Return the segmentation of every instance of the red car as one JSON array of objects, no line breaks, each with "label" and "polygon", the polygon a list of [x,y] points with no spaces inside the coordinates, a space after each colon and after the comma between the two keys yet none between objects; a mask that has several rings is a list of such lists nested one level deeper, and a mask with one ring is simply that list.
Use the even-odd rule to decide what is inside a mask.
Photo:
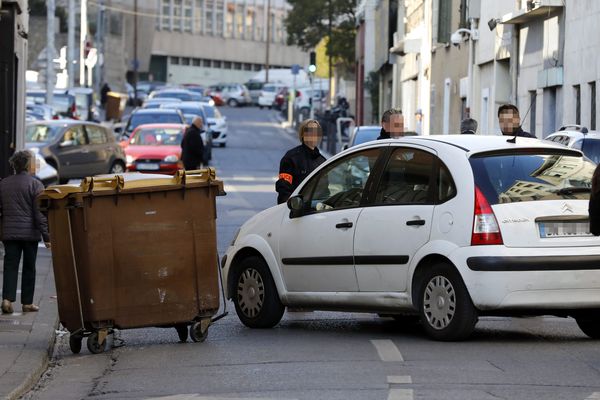
[{"label": "red car", "polygon": [[186,125],[180,124],[149,124],[147,125],[142,125],[136,128],[129,139],[125,144],[124,148],[126,156],[126,164],[127,171],[132,171],[156,173],[174,174],[177,170],[182,168],[181,155],[181,142],[185,133]]}]

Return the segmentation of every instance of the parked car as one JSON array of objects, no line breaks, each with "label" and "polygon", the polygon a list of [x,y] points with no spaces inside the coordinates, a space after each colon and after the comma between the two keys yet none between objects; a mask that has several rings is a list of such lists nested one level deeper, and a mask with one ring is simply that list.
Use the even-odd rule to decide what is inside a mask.
[{"label": "parked car", "polygon": [[130,137],[133,132],[138,126],[146,124],[169,123],[180,124],[184,124],[185,120],[182,113],[177,109],[166,109],[161,108],[157,109],[140,109],[134,110],[128,120],[125,130],[123,134],[126,138]]},{"label": "parked car", "polygon": [[36,162],[36,170],[35,177],[41,181],[46,187],[52,185],[59,184],[59,179],[57,170],[46,162],[46,160],[38,153],[40,152],[35,152]]},{"label": "parked car", "polygon": [[169,103],[161,105],[161,109],[175,109],[180,111],[184,116],[186,124],[190,125],[195,117],[198,116],[202,118],[205,126],[205,130],[202,134],[203,143],[205,147],[204,149],[205,153],[204,159],[210,161],[212,158],[212,143],[213,145],[211,129],[202,103],[198,102],[181,102],[179,103]]},{"label": "parked car", "polygon": [[227,142],[227,134],[228,128],[227,124],[226,117],[221,114],[219,110],[215,107],[208,104],[203,104],[203,106],[209,130],[212,136],[212,145],[217,144],[221,147],[225,147]]},{"label": "parked car", "polygon": [[61,182],[65,182],[71,179],[109,173],[121,173],[125,171],[125,155],[122,149],[117,143],[113,134],[108,128],[95,123],[73,120],[59,120],[38,122],[28,124],[26,130],[26,147],[31,150],[40,154],[48,164],[57,170]]},{"label": "parked car", "polygon": [[284,88],[286,85],[275,83],[269,83],[264,85],[260,95],[258,99],[258,103],[260,110],[264,107],[272,108],[274,104],[276,96],[280,89]]},{"label": "parked car", "polygon": [[[52,103],[50,105],[54,111],[53,119],[65,118],[80,119],[79,113],[77,109],[75,96],[69,94],[64,91],[54,91]],[[36,104],[46,104],[46,91],[40,90],[28,90],[26,93],[26,102]]]},{"label": "parked car", "polygon": [[214,96],[216,96],[222,100],[226,104],[231,107],[235,107],[247,105],[252,105],[252,100],[248,90],[245,85],[239,84],[220,84],[218,85],[211,86],[210,93],[216,103],[217,101]]},{"label": "parked car", "polygon": [[598,165],[600,162],[600,131],[588,131],[587,128],[575,125],[561,127],[559,131],[548,136],[546,140],[564,145],[568,147],[583,151],[584,155]]},{"label": "parked car", "polygon": [[287,202],[261,212],[245,223],[236,235],[223,260],[227,297],[233,300],[239,318],[245,325],[255,328],[272,327],[279,322],[286,306],[308,309],[329,309],[390,314],[418,313],[425,331],[432,339],[457,340],[468,338],[480,315],[556,315],[573,317],[583,332],[592,338],[600,338],[600,243],[589,233],[588,204],[594,165],[579,151],[534,139],[518,138],[514,145],[501,136],[441,135],[408,137],[370,142],[352,148],[329,159],[303,181]]},{"label": "parked car", "polygon": [[315,110],[324,110],[328,92],[325,90],[306,88],[298,88],[296,94],[294,101],[294,109],[295,115],[297,115],[299,120],[303,120],[308,118],[310,113],[311,103]]},{"label": "parked car", "polygon": [[259,81],[251,80],[247,82],[246,81],[245,85],[249,92],[250,96],[252,100],[252,104],[258,104],[258,99],[261,93],[264,83],[265,82]]},{"label": "parked car", "polygon": [[138,83],[137,88],[137,103],[135,99],[136,91],[132,85],[126,82],[126,88],[128,95],[128,104],[133,106],[137,106],[143,103],[148,97],[150,92],[148,88],[143,86]]},{"label": "parked car", "polygon": [[93,89],[89,88],[79,87],[67,89],[67,93],[73,95],[75,99],[76,106],[79,119],[83,120],[99,122],[100,118],[99,113],[96,106],[94,102],[94,93]]},{"label": "parked car", "polygon": [[288,107],[288,100],[290,92],[289,93],[289,89],[286,85],[285,87],[280,88],[275,97],[275,99],[273,105],[274,108],[281,111],[287,111]]},{"label": "parked car", "polygon": [[31,117],[31,120],[52,120],[55,115],[55,113],[52,107],[48,105],[44,104],[37,104],[28,102],[26,105],[26,114]]},{"label": "parked car", "polygon": [[177,124],[149,124],[137,127],[134,131],[124,147],[127,162],[126,167],[128,171],[148,172],[174,174],[178,169],[182,168],[181,159],[181,142],[187,125]]}]

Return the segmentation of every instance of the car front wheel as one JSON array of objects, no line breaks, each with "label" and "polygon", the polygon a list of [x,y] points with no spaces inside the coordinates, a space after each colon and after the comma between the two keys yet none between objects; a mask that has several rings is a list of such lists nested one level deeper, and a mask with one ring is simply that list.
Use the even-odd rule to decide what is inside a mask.
[{"label": "car front wheel", "polygon": [[282,318],[285,308],[281,302],[273,279],[267,265],[263,259],[256,256],[252,256],[243,260],[237,269],[233,277],[235,286],[234,287],[233,299],[237,315],[243,324],[252,328],[270,328],[275,326]]},{"label": "car front wheel", "polygon": [[227,102],[228,106],[233,107],[237,107],[239,103],[238,102],[237,100],[233,99],[229,99]]},{"label": "car front wheel", "polygon": [[477,313],[466,288],[459,274],[452,266],[443,263],[435,265],[427,271],[421,280],[422,284],[419,290],[419,309],[423,326],[427,334],[435,340],[448,341],[456,341],[466,339],[472,332],[477,321]]},{"label": "car front wheel", "polygon": [[123,164],[120,162],[117,161],[113,163],[109,171],[109,174],[120,174],[125,172],[125,168]]}]

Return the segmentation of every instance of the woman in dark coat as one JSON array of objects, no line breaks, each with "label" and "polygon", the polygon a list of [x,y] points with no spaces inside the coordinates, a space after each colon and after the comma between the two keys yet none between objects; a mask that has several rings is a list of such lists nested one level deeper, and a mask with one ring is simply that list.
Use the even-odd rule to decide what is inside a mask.
[{"label": "woman in dark coat", "polygon": [[16,294],[20,259],[23,254],[23,263],[21,293],[22,312],[29,312],[38,311],[39,307],[33,303],[36,272],[36,262],[38,243],[42,236],[47,248],[50,248],[47,220],[38,208],[36,198],[44,189],[43,184],[32,176],[35,172],[35,159],[30,151],[18,151],[8,160],[16,173],[0,181],[0,231],[5,251],[1,311],[5,314],[13,313],[12,303],[16,300]]},{"label": "woman in dark coat", "polygon": [[592,190],[590,198],[589,206],[590,228],[590,232],[596,236],[600,236],[600,164],[596,169],[593,176],[592,181]]}]

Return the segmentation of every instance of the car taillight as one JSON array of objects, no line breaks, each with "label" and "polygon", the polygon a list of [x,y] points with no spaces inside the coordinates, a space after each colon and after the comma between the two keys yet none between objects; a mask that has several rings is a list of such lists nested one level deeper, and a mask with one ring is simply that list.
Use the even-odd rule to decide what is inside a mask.
[{"label": "car taillight", "polygon": [[483,194],[477,186],[475,189],[475,196],[474,219],[471,245],[502,245],[503,242],[498,223],[491,207]]}]

